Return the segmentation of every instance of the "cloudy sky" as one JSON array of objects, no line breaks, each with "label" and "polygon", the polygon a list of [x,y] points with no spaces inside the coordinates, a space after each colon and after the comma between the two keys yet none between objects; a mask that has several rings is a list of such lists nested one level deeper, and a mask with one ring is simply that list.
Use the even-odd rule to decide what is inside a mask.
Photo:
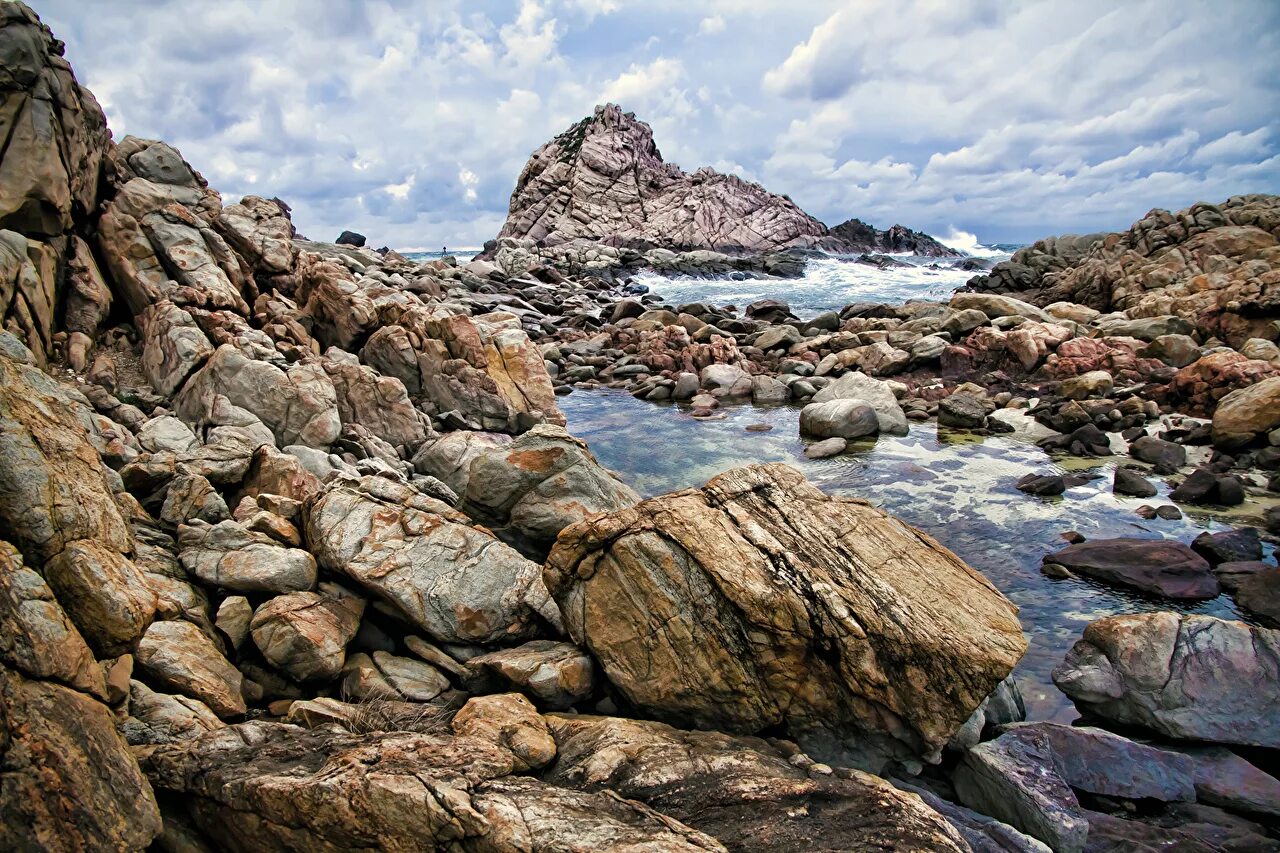
[{"label": "cloudy sky", "polygon": [[99,96],[117,139],[127,133],[170,141],[229,201],[248,193],[285,198],[302,233],[327,240],[349,227],[396,248],[477,245],[500,228],[515,179],[531,151],[606,100],[618,102],[652,124],[663,156],[689,170],[705,164],[761,182],[831,225],[855,215],[883,228],[896,221],[944,236],[961,230],[986,241],[1027,241],[1052,233],[1124,228],[1152,207],[1177,208],[1242,192],[1280,192],[1280,3],[1275,0],[1085,0],[1034,2],[991,0],[412,0],[401,2],[178,0],[30,0],[66,47],[80,80]]}]

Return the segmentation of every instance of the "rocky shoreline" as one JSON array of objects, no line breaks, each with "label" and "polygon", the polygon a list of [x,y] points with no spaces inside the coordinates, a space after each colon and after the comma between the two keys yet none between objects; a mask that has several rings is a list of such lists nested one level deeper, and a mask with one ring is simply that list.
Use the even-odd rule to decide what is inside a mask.
[{"label": "rocky shoreline", "polygon": [[[1036,244],[945,303],[857,304],[801,320],[779,299],[744,306],[668,305],[628,277],[640,268],[685,274],[799,276],[808,251],[928,250],[920,235],[898,226],[857,247],[758,185],[663,164],[646,126],[609,105],[538,151],[519,179],[505,232],[474,261],[414,262],[391,251],[301,239],[283,201],[250,196],[230,205],[165,142],[111,136],[93,95],[78,85],[60,43],[23,3],[0,5],[8,132],[0,160],[0,817],[10,850],[940,850],[1280,849],[1280,611],[1274,551],[1280,486],[1280,197],[1250,196],[1143,219],[1128,234]],[[1053,675],[1085,725],[1029,720],[1012,671],[1028,647],[1016,605],[943,543],[863,500],[827,496],[787,464],[746,464],[692,488],[643,499],[565,428],[561,396],[601,386],[680,406],[701,420],[732,404],[795,405],[814,456],[923,421],[978,435],[1020,432],[1058,455],[1122,455],[1115,491],[1154,496],[1149,477],[1172,478],[1174,503],[1268,506],[1254,524],[1180,543],[1158,539],[1080,540],[1044,557],[1044,571],[1187,602],[1230,593],[1251,623],[1169,612],[1108,616],[1089,625]],[[616,156],[640,158],[657,177],[603,192]],[[1032,496],[1065,492],[1071,476],[1031,473],[1015,485]]]}]

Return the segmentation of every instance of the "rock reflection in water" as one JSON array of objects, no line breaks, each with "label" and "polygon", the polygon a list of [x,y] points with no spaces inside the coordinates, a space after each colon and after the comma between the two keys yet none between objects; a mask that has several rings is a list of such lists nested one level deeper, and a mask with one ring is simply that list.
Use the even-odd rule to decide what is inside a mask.
[{"label": "rock reflection in water", "polygon": [[[1017,491],[1013,483],[1026,472],[1061,473],[1066,469],[1033,444],[1007,436],[985,437],[939,429],[933,423],[912,424],[910,435],[853,441],[847,454],[822,460],[805,459],[797,428],[798,408],[726,407],[716,419],[697,420],[679,408],[638,401],[620,391],[578,391],[559,400],[573,434],[587,441],[598,459],[647,497],[702,484],[717,473],[745,463],[781,461],[794,465],[828,493],[865,498],[928,532],[984,574],[1021,608],[1021,621],[1031,646],[1015,672],[1032,718],[1070,720],[1076,716],[1068,700],[1053,685],[1049,675],[1090,621],[1110,614],[1166,610],[1242,619],[1229,597],[1191,605],[1147,597],[1080,578],[1053,581],[1040,573],[1041,557],[1063,546],[1061,534],[1073,529],[1086,537],[1171,537],[1187,542],[1201,531],[1223,529],[1226,525],[1209,514],[1190,514],[1182,520],[1140,520],[1135,508],[1167,500],[1168,486],[1156,477],[1161,493],[1154,499],[1123,498],[1110,492],[1115,460],[1093,460],[1092,468],[1102,477],[1052,498],[1036,498]],[[765,433],[745,430],[755,423],[774,427]],[[1080,460],[1071,460],[1073,470],[1081,470]]]}]

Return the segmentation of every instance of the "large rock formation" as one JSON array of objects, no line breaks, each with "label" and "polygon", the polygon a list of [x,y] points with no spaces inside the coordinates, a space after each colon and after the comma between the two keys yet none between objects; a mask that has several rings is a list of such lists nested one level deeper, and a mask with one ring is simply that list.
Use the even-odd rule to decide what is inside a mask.
[{"label": "large rock formation", "polygon": [[545,566],[545,579],[575,640],[593,653],[614,686],[643,712],[674,723],[749,733],[782,727],[814,754],[878,769],[889,757],[936,759],[942,747],[1019,659],[1026,646],[1013,606],[984,578],[924,534],[861,501],[827,497],[784,464],[739,468],[712,479],[706,486],[645,501],[634,508],[592,518],[563,531]]},{"label": "large rock formation", "polygon": [[1280,266],[1280,195],[1246,195],[1233,197],[1219,205],[1200,203],[1177,213],[1154,209],[1124,233],[1052,238],[1018,251],[1011,260],[997,265],[989,275],[976,277],[968,283],[973,289],[1025,292],[1037,306],[1062,301],[1078,303],[1104,311],[1119,310],[1136,319],[1174,314],[1196,324],[1202,332],[1238,347],[1250,338],[1273,339],[1273,321],[1280,312],[1280,280],[1274,271]]},{"label": "large rock formation", "polygon": [[606,104],[534,152],[519,177],[510,202],[509,215],[498,237],[528,238],[553,244],[579,239],[664,248],[762,251],[784,247],[814,245],[827,235],[825,225],[805,213],[788,198],[770,193],[759,185],[705,167],[689,175],[674,164],[665,163],[654,141],[651,127],[615,104]]}]

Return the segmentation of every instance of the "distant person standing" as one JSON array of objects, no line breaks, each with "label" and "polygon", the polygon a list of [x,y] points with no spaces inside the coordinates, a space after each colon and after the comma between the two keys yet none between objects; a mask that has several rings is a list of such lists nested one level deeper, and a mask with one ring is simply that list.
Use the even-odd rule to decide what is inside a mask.
[{"label": "distant person standing", "polygon": [[441,255],[443,256],[447,255],[447,246],[443,247],[442,248]]}]

